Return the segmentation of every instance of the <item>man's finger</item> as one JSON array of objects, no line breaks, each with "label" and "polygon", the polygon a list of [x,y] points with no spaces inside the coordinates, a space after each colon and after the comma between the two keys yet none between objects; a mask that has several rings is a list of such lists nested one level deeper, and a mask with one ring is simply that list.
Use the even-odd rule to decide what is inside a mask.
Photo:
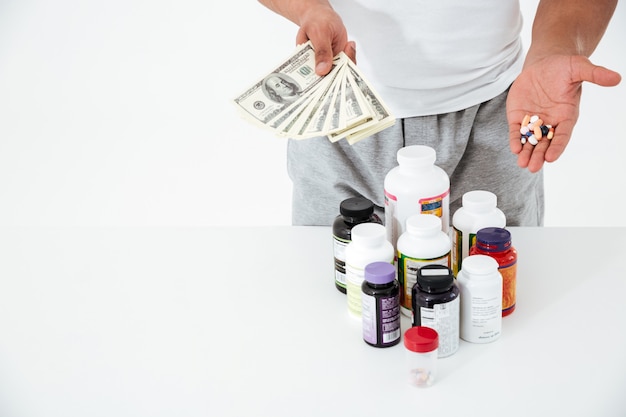
[{"label": "man's finger", "polygon": [[582,82],[584,81],[607,87],[614,86],[620,83],[621,79],[621,74],[601,66],[597,66],[591,63],[587,58],[581,57],[574,57],[572,60],[573,74],[575,82]]}]

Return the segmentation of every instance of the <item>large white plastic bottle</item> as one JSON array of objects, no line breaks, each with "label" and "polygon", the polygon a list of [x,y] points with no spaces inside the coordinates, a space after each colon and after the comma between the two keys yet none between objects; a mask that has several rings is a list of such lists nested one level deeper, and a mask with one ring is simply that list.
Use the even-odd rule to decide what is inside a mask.
[{"label": "large white plastic bottle", "polygon": [[422,145],[405,146],[397,151],[398,166],[391,169],[387,174],[384,181],[385,207],[385,226],[387,233],[387,238],[395,248],[399,237],[406,229],[406,219],[414,214],[434,214],[441,219],[443,232],[448,233],[450,219],[449,204],[450,181],[446,172],[441,168],[435,165],[436,157],[436,152],[433,148]]},{"label": "large white plastic bottle", "polygon": [[406,222],[406,230],[399,238],[397,244],[397,261],[398,279],[400,286],[400,301],[402,313],[410,317],[412,310],[412,289],[417,281],[417,270],[425,265],[438,264],[450,268],[451,243],[449,235],[442,230],[442,223],[440,218],[432,214],[424,214],[418,213],[409,217]]},{"label": "large white plastic bottle", "polygon": [[469,254],[469,249],[475,243],[477,230],[487,227],[497,227],[504,228],[506,225],[506,219],[505,215],[497,206],[497,196],[492,192],[481,190],[473,190],[465,193],[462,198],[462,206],[454,214],[452,218],[452,247],[451,268],[455,277],[461,269],[462,262]]},{"label": "large white plastic bottle", "polygon": [[383,225],[376,223],[360,223],[352,228],[351,233],[351,241],[345,248],[346,282],[346,286],[348,310],[353,317],[361,319],[362,291],[362,284],[365,278],[364,271],[367,265],[374,262],[388,262],[393,265],[394,259],[394,249],[390,242],[386,239],[386,231]]}]

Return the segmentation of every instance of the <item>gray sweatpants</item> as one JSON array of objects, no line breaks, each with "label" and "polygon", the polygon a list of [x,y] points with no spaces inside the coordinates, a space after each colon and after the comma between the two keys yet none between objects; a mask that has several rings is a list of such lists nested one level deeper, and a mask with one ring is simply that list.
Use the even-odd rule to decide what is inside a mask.
[{"label": "gray sweatpants", "polygon": [[436,165],[444,169],[450,178],[450,217],[461,206],[463,193],[479,189],[494,192],[498,199],[498,207],[506,214],[507,226],[542,226],[544,214],[543,172],[533,173],[516,165],[517,156],[509,150],[508,131],[505,110],[506,92],[491,100],[464,110],[447,114],[398,119],[395,125],[373,136],[350,146],[344,139],[332,144],[326,137],[301,140],[289,140],[287,151],[287,169],[293,184],[292,224],[297,225],[330,225],[338,214],[341,201],[350,197],[360,196],[368,198],[375,204],[377,213],[384,221],[384,179],[389,170],[398,165],[396,157],[397,150],[402,147],[417,144],[426,145],[435,149],[437,157]]}]

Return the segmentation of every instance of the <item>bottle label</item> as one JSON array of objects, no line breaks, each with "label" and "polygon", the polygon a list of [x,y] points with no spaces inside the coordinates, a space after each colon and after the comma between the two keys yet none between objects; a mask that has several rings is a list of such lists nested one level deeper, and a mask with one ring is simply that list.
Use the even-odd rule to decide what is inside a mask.
[{"label": "bottle label", "polygon": [[449,194],[449,188],[447,191],[437,196],[419,199],[418,201],[420,208],[420,212],[423,214],[432,214],[436,215],[441,218],[443,216],[444,200]]},{"label": "bottle label", "polygon": [[384,212],[385,220],[385,225],[387,240],[394,245],[394,252],[396,248],[397,239],[399,235],[400,231],[399,225],[395,215],[397,204],[397,198],[386,190],[384,190],[385,202],[385,208]]},{"label": "bottle label", "polygon": [[398,340],[401,336],[400,323],[400,312],[398,295],[390,297],[376,297],[362,293],[362,311],[363,339],[369,343],[375,345],[384,345],[392,343]]},{"label": "bottle label", "polygon": [[345,257],[345,248],[350,242],[349,240],[343,239],[333,235],[334,268],[335,272],[335,283],[339,286],[345,289],[346,287],[346,280]]},{"label": "bottle label", "polygon": [[[362,304],[362,285],[365,278],[365,269],[346,262],[346,295],[349,313],[354,317],[361,318]],[[378,261],[383,261],[380,259],[372,259],[371,262]],[[393,264],[393,260],[386,260],[384,261]]]},{"label": "bottle label", "polygon": [[348,309],[351,314],[356,317],[361,317],[361,286],[364,279],[364,270],[362,269],[351,267],[347,264],[346,275],[346,283],[347,297]]},{"label": "bottle label", "polygon": [[449,200],[450,188],[443,193],[437,196],[427,198],[423,198],[418,201],[420,208],[420,212],[423,214],[433,214],[441,218],[442,222],[442,230],[447,233],[449,232]]},{"label": "bottle label", "polygon": [[516,304],[516,276],[517,262],[510,263],[512,264],[502,266],[498,269],[502,276],[503,280],[502,310],[502,313],[505,313],[514,308]]},{"label": "bottle label", "polygon": [[417,315],[419,319],[418,325],[423,326],[430,327],[436,330],[439,335],[439,347],[438,356],[443,357],[448,356],[454,353],[458,350],[459,344],[460,297],[457,297],[453,300],[446,303],[434,304],[432,308],[420,307]]},{"label": "bottle label", "polygon": [[471,233],[465,234],[460,230],[453,226],[453,236],[452,243],[453,247],[452,252],[452,266],[451,268],[454,276],[456,277],[461,269],[463,259],[469,255],[469,250],[476,242],[476,233]]},{"label": "bottle label", "polygon": [[417,281],[417,273],[418,269],[426,265],[437,264],[450,267],[450,252],[440,257],[427,259],[423,258],[416,258],[408,256],[399,251],[398,252],[398,279],[400,286],[400,305],[404,308],[410,310],[412,309],[412,289]]},{"label": "bottle label", "polygon": [[470,325],[475,338],[480,341],[486,341],[494,339],[500,335],[501,317],[501,304],[499,296],[489,298],[472,295],[470,298]]}]

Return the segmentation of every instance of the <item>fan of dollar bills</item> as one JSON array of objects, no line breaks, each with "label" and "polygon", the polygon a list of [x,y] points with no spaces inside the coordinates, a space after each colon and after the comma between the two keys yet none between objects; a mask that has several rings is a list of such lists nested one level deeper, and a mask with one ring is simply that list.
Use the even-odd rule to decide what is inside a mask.
[{"label": "fan of dollar bills", "polygon": [[351,144],[393,125],[395,121],[389,110],[352,61],[342,52],[334,58],[332,70],[325,76],[318,76],[315,72],[315,53],[310,41],[297,47],[290,57],[273,71],[233,100],[245,118],[263,127],[273,130],[278,136],[299,139],[326,136],[332,143],[344,138]]}]

